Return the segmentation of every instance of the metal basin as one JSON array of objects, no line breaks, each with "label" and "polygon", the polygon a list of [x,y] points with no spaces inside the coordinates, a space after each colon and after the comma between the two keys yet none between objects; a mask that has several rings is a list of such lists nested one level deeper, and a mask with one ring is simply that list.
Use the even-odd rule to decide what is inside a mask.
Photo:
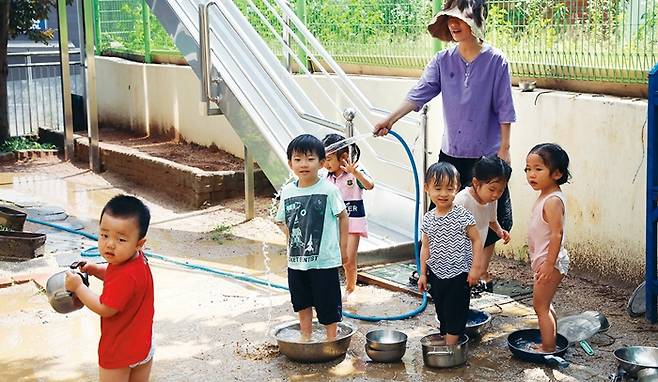
[{"label": "metal basin", "polygon": [[24,212],[4,206],[0,206],[0,226],[2,226],[6,229],[14,231],[22,231],[24,226],[25,221],[27,216]]},{"label": "metal basin", "polygon": [[[278,344],[280,352],[290,359],[295,361],[312,363],[317,362],[326,362],[341,357],[347,352],[352,336],[356,331],[356,326],[348,322],[338,322],[338,333],[336,339],[329,341],[312,341],[304,342],[297,338],[288,338],[285,334],[294,331],[299,332],[300,327],[298,321],[293,321],[280,324],[271,331]],[[324,326],[315,321],[313,323],[313,332],[317,332],[324,330]]]},{"label": "metal basin", "polygon": [[514,356],[520,359],[528,362],[545,363],[553,367],[568,367],[569,363],[562,358],[569,346],[569,341],[563,336],[557,333],[556,342],[556,350],[552,353],[545,353],[532,350],[529,346],[533,347],[541,343],[541,336],[538,329],[524,329],[515,331],[508,335],[507,341],[508,347]]},{"label": "metal basin", "polygon": [[367,345],[365,345],[365,349],[366,353],[372,360],[376,362],[387,363],[399,362],[405,354],[406,350],[406,346],[393,350],[378,350],[374,349]]},{"label": "metal basin", "polygon": [[369,331],[366,335],[367,346],[374,350],[383,351],[398,351],[401,349],[406,349],[407,336],[405,333],[391,329],[378,329]]},{"label": "metal basin", "polygon": [[615,350],[613,354],[617,360],[620,368],[622,368],[629,376],[633,378],[637,377],[638,372],[644,369],[649,368],[658,369],[658,348],[654,347],[636,346],[632,346],[630,347],[625,347]]},{"label": "metal basin", "polygon": [[658,381],[658,369],[654,368],[646,368],[639,370],[637,373],[637,381],[640,382],[653,382]]},{"label": "metal basin", "polygon": [[468,335],[463,335],[458,343],[454,345],[446,345],[443,335],[437,333],[423,337],[421,340],[423,360],[426,366],[436,368],[448,368],[458,366],[463,364],[467,361],[468,345]]},{"label": "metal basin", "polygon": [[481,310],[473,309],[469,309],[465,332],[470,338],[476,338],[482,335],[485,329],[489,327],[491,322],[492,318],[491,314]]},{"label": "metal basin", "polygon": [[15,231],[0,231],[0,260],[5,261],[23,261],[42,256],[44,252],[44,245],[46,241],[46,234]]}]

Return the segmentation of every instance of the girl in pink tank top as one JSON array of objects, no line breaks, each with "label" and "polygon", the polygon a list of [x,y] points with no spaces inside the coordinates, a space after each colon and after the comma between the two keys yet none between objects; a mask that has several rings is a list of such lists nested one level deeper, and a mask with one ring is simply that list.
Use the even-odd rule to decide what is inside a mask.
[{"label": "girl in pink tank top", "polygon": [[[363,190],[371,190],[374,186],[374,182],[357,163],[360,156],[360,150],[356,144],[352,144],[327,154],[324,164],[328,171],[327,180],[337,186],[346,205],[349,218],[349,231],[347,249],[343,262],[345,272],[346,284],[345,291],[342,295],[343,301],[347,300],[350,294],[355,290],[357,275],[357,255],[360,237],[367,237],[367,223],[363,199]],[[345,139],[342,135],[335,134],[328,134],[323,140],[325,147],[335,144]]]},{"label": "girl in pink tank top", "polygon": [[560,186],[568,181],[570,174],[568,169],[569,158],[566,152],[557,144],[544,143],[536,146],[531,149],[526,159],[525,171],[527,180],[531,187],[540,194],[532,210],[528,230],[528,243],[529,255],[534,273],[533,306],[537,314],[542,343],[537,350],[544,352],[554,352],[556,348],[556,315],[551,305],[552,300],[561,281],[568,271],[569,257],[564,247],[566,206],[565,197],[561,190]]}]

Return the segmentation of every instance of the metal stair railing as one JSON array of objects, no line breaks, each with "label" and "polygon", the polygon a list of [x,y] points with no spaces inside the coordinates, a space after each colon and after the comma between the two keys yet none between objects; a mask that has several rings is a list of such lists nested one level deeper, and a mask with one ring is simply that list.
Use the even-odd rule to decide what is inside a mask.
[{"label": "metal stair railing", "polygon": [[[243,11],[233,2],[214,0],[208,4],[193,0],[146,0],[149,5],[181,51],[195,73],[202,81],[202,96],[208,105],[222,112],[275,187],[282,185],[288,176],[286,147],[290,139],[299,134],[308,132],[318,136],[334,131],[346,131],[341,124],[330,122],[342,119],[346,108],[352,107],[356,109],[355,129],[366,127],[369,134],[372,125],[367,118],[377,113],[368,107],[368,101],[344,73],[324,66],[333,62],[332,58],[314,54],[320,44],[310,36],[287,29],[292,39],[309,41],[301,55],[311,57],[315,66],[323,68],[323,76],[293,76],[250,22]],[[360,142],[363,162],[377,181],[377,187],[370,192],[366,202],[373,235],[367,241],[371,249],[407,246],[413,226],[413,216],[402,212],[412,210],[415,199],[411,191],[414,185],[407,158],[399,143],[387,137]],[[406,123],[413,121],[414,129],[405,129],[407,142],[414,142],[407,135],[420,132],[413,118],[405,118]],[[301,70],[307,69],[298,55],[287,46],[291,59],[297,60]],[[321,91],[317,92],[311,87],[301,87],[300,81],[313,81]],[[282,17],[267,16],[273,23],[285,21]],[[275,34],[279,42],[284,45],[280,32]],[[276,5],[271,0],[266,3],[273,9]],[[292,25],[296,29],[309,31],[304,27]],[[377,154],[385,150],[387,159]],[[293,24],[300,22],[287,16]],[[330,76],[329,69],[338,73]],[[268,20],[261,12],[259,18]],[[254,15],[249,8],[249,16]]]},{"label": "metal stair railing", "polygon": [[[367,116],[380,118],[387,112],[381,109],[375,108],[344,72],[306,27],[294,14],[285,2],[276,0],[277,4],[283,10],[285,18],[278,15],[274,7],[268,0],[262,1],[282,25],[286,34],[292,37],[314,64],[336,89],[343,98],[357,110],[356,116],[368,130],[372,131],[372,125]],[[264,14],[258,8],[253,1],[248,0],[248,4],[284,48],[286,53],[296,62],[301,71],[307,75],[324,96],[325,103],[333,106],[337,115],[343,114],[343,111],[327,93],[324,88],[308,70],[305,64],[285,40],[280,36]],[[294,97],[287,92],[275,73],[260,56],[252,45],[250,48],[259,62],[277,85],[281,88],[282,92],[301,117],[305,117],[305,113],[297,106]],[[410,172],[411,170],[408,164],[394,161],[386,157],[381,156],[367,141],[359,145],[366,148],[378,161],[405,171]],[[410,197],[410,192],[393,185],[379,183],[385,188],[402,196]],[[413,124],[417,135],[412,141],[416,144],[420,137],[420,132],[417,128],[418,122],[416,118],[406,117],[400,123]],[[329,64],[335,75],[331,75],[313,51],[314,49],[319,52],[323,61]],[[236,29],[236,20],[227,18],[238,35],[244,36],[244,31]],[[298,36],[292,28],[286,24],[286,19],[291,20],[298,31],[302,32],[303,36]],[[209,2],[215,5],[226,14],[225,7],[214,1]],[[421,163],[424,170],[425,151],[423,147]],[[397,143],[386,137],[378,140]],[[304,41],[309,41],[312,46],[308,46]],[[286,75],[290,74],[286,70]]]},{"label": "metal stair railing", "polygon": [[[284,17],[279,16],[269,0],[262,0],[263,3],[282,26],[286,35],[292,37],[310,59],[314,66],[318,68],[324,77],[330,79],[340,93],[357,110],[357,117],[361,117],[368,129],[372,131],[373,125],[366,116],[381,118],[390,112],[373,106],[369,100],[350,79],[341,67],[290,8],[285,0],[273,0],[284,13]],[[326,93],[318,82],[314,80],[312,74],[298,55],[282,37],[278,35],[271,24],[258,8],[252,0],[247,0],[248,3],[277,40],[283,46],[286,53],[294,59],[302,72],[310,76],[319,89],[326,95],[328,100],[339,109]],[[418,125],[420,120],[411,116],[406,116],[397,123]],[[334,74],[333,77],[313,51],[318,52],[322,60],[328,64]],[[401,166],[385,158],[377,155],[378,159],[393,165]],[[292,21],[293,25],[303,36],[298,36],[294,29],[288,24],[287,20]],[[310,48],[304,41],[308,41],[311,46]],[[407,165],[402,167],[408,170]],[[418,134],[414,140],[418,139]]]},{"label": "metal stair railing", "polygon": [[[235,28],[237,24],[233,19],[229,12],[226,11],[225,7],[215,0],[211,0],[203,4],[199,4],[200,22],[200,36],[203,78],[204,80],[203,88],[205,92],[205,99],[215,102],[219,101],[212,96],[210,87],[211,85],[210,73],[211,69],[210,51],[209,36],[210,29],[208,23],[208,10],[210,6],[214,5],[230,23],[231,28],[240,36],[243,37],[245,33]],[[251,42],[248,38],[242,38],[242,42],[248,47],[257,59],[258,63],[262,68],[275,83],[280,91],[283,93],[289,103],[301,118],[313,123],[338,131],[343,132],[345,128],[341,125],[330,121],[323,117],[304,111],[295,98],[290,93],[288,89],[281,81],[272,68],[262,56],[259,51]]]}]

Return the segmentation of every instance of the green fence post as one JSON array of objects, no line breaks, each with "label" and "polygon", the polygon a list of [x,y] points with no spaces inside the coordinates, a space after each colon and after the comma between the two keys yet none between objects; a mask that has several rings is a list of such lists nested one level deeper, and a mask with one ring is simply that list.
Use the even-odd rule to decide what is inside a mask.
[{"label": "green fence post", "polygon": [[[306,9],[305,4],[306,0],[295,0],[295,12],[297,16],[302,22],[305,26],[307,24]],[[301,46],[298,46],[297,55],[302,63],[307,63],[308,61],[306,54],[304,50]],[[305,44],[305,40],[302,36],[300,39],[301,43]],[[303,68],[299,68],[299,72],[303,72]]]},{"label": "green fence post", "polygon": [[[436,15],[442,9],[443,5],[443,1],[441,0],[433,0],[433,14],[432,16]],[[433,38],[433,43],[432,45],[433,49],[433,53],[439,52],[443,47],[443,46],[442,42],[438,39],[437,38]]]},{"label": "green fence post", "polygon": [[151,50],[150,41],[151,37],[150,30],[150,18],[149,9],[146,0],[142,0],[142,16],[143,28],[144,50],[144,63],[152,63],[151,54]]},{"label": "green fence post", "polygon": [[93,0],[94,27],[94,36],[95,54],[100,56],[101,52],[101,26],[100,19],[101,17],[99,9],[99,0]]}]

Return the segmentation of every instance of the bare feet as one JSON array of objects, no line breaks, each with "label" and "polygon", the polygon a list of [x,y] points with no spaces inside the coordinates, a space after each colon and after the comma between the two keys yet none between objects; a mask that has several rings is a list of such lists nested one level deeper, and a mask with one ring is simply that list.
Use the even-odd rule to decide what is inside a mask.
[{"label": "bare feet", "polygon": [[545,349],[541,343],[531,343],[533,344],[528,344],[528,349],[530,352],[551,354],[555,352],[555,349]]},{"label": "bare feet", "polygon": [[301,342],[311,342],[311,336],[310,334],[300,333],[300,338]]}]

